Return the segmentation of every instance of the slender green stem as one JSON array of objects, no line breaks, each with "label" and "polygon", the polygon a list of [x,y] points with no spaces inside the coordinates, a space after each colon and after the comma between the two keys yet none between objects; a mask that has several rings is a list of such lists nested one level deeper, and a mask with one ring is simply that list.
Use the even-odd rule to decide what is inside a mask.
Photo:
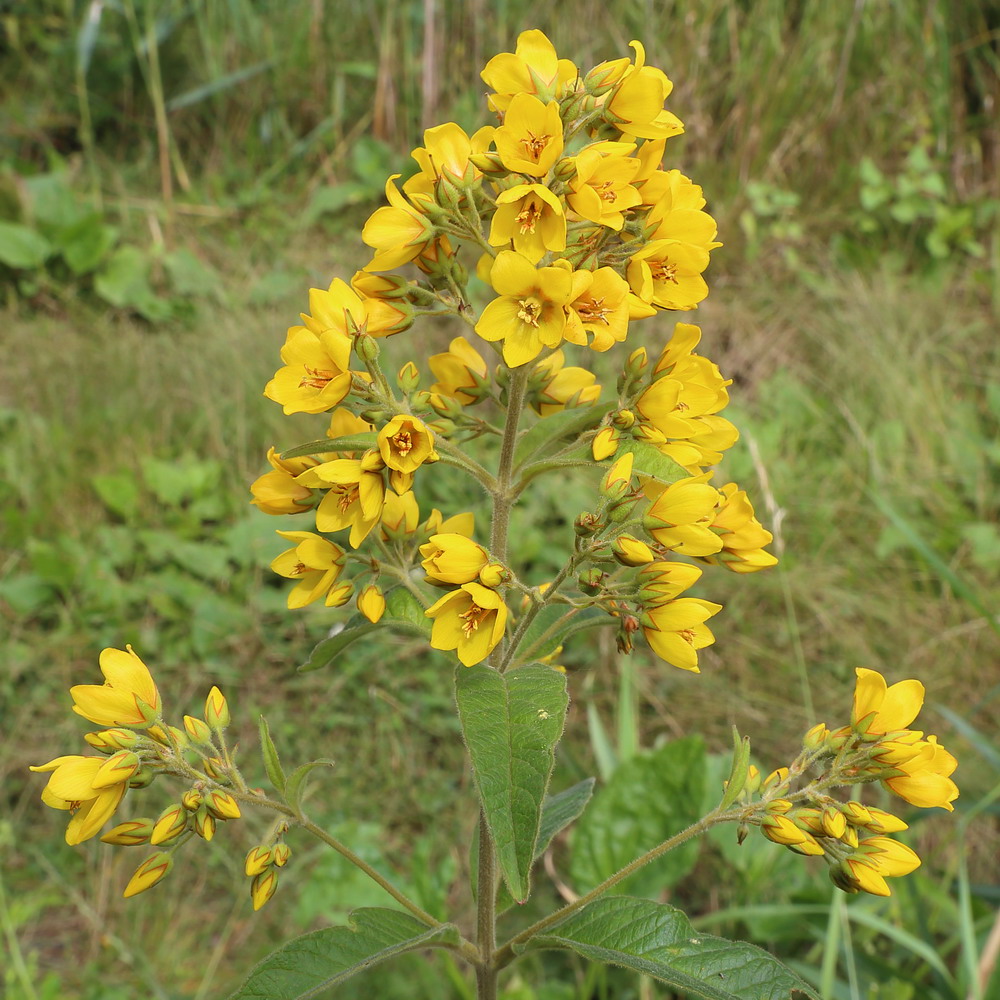
[{"label": "slender green stem", "polygon": [[578,899],[536,923],[512,938],[497,951],[495,960],[497,968],[502,968],[515,959],[515,947],[588,905],[612,887],[664,854],[706,831],[715,825],[741,818],[748,811],[744,808],[723,812],[714,810],[690,826],[633,861]]},{"label": "slender green stem", "polygon": [[496,863],[494,846],[485,814],[481,810],[479,824],[477,927],[478,960],[476,967],[478,1000],[495,1000],[497,993],[497,969],[494,964],[496,944],[496,914],[495,910],[496,888]]}]

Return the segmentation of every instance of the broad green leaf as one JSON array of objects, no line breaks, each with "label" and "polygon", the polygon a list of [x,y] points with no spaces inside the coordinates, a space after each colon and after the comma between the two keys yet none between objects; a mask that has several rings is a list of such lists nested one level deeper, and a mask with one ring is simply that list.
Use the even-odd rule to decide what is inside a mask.
[{"label": "broad green leaf", "polygon": [[297,446],[282,453],[280,458],[284,459],[335,452],[351,452],[362,451],[377,447],[377,432],[369,432],[344,437],[319,439]]},{"label": "broad green leaf", "polygon": [[251,973],[246,981],[228,1000],[305,1000],[342,983],[350,977],[392,957],[417,949],[455,945],[460,939],[457,929],[451,924],[429,929],[409,914],[385,908],[366,908],[353,911],[349,926],[331,927],[308,933],[289,942],[264,959]]},{"label": "broad green leaf", "polygon": [[[588,891],[633,860],[700,819],[705,779],[705,752],[700,738],[691,737],[666,744],[654,751],[640,754],[619,764],[609,781],[596,792],[590,805],[574,829],[570,870],[576,888],[582,892]],[[629,892],[654,897],[688,873],[695,863],[700,843],[693,839],[641,869],[623,884]]]},{"label": "broad green leaf", "polygon": [[261,715],[259,722],[259,732],[263,762],[265,770],[272,785],[279,793],[283,793],[286,786],[286,778],[279,759],[276,748],[271,737],[265,717]]},{"label": "broad green leaf", "polygon": [[553,450],[554,445],[575,437],[583,431],[597,426],[603,418],[613,407],[609,404],[595,406],[585,406],[570,408],[540,419],[519,438],[515,453],[515,467],[519,466],[526,462],[540,459]]},{"label": "broad green leaf", "polygon": [[396,587],[385,594],[386,610],[381,620],[376,625],[359,613],[348,620],[340,631],[319,643],[313,650],[308,661],[299,666],[298,671],[307,672],[329,666],[342,651],[359,639],[380,627],[389,627],[397,631],[429,638],[433,623],[426,617],[423,607],[414,595],[404,587]]},{"label": "broad green leaf", "polygon": [[294,770],[285,781],[283,792],[286,803],[294,810],[298,810],[306,778],[313,769],[323,766],[332,767],[336,766],[334,760],[323,758],[305,763]]},{"label": "broad green leaf", "polygon": [[118,473],[96,474],[91,477],[91,483],[100,498],[111,512],[126,520],[132,520],[140,511],[140,490],[137,478],[133,473],[120,472]]},{"label": "broad green leaf", "polygon": [[[542,609],[532,622],[519,644],[516,654],[516,661],[520,663],[536,661],[550,654],[577,632],[596,627],[616,625],[618,620],[598,609],[592,608],[575,610],[563,604],[554,604]],[[565,622],[558,624],[565,618]]]},{"label": "broad green leaf", "polygon": [[[588,778],[555,795],[546,797],[543,803],[538,837],[534,853],[536,860],[543,854],[555,836],[573,822],[584,810],[592,795],[595,782],[595,778]],[[497,913],[505,911],[515,904],[505,885],[501,881],[497,895]],[[472,853],[473,865],[471,869],[474,881],[477,873],[476,863],[478,859],[478,827]]]},{"label": "broad green leaf", "polygon": [[14,268],[23,269],[32,269],[41,267],[52,252],[52,246],[46,238],[35,230],[22,224],[7,222],[0,222],[0,262]]},{"label": "broad green leaf", "polygon": [[554,748],[562,733],[568,701],[565,675],[546,666],[535,665],[502,674],[482,664],[467,668],[460,666],[456,672],[456,696],[463,733],[473,765],[475,781],[493,839],[501,872],[513,898],[521,903],[529,896],[530,872],[539,833],[542,802],[554,762]]},{"label": "broad green leaf", "polygon": [[95,270],[118,240],[118,230],[103,223],[100,214],[92,213],[74,223],[61,229],[56,236],[56,241],[64,259],[75,275],[83,275]]},{"label": "broad green leaf", "polygon": [[633,453],[633,474],[639,476],[653,479],[660,483],[668,485],[689,477],[690,473],[672,459],[661,453],[652,445],[642,442],[632,440],[620,448],[614,457],[616,461],[627,453]]},{"label": "broad green leaf", "polygon": [[108,303],[118,308],[133,309],[149,321],[165,320],[171,313],[170,303],[155,294],[149,282],[150,261],[147,255],[134,246],[124,246],[118,248],[103,265],[95,277],[94,288],[97,294]]},{"label": "broad green leaf", "polygon": [[613,896],[601,898],[518,948],[518,952],[541,949],[567,949],[593,961],[621,966],[663,982],[687,996],[712,1000],[792,1000],[800,995],[818,1000],[818,995],[805,981],[765,951],[749,944],[696,933],[685,914],[666,904],[625,896]]}]

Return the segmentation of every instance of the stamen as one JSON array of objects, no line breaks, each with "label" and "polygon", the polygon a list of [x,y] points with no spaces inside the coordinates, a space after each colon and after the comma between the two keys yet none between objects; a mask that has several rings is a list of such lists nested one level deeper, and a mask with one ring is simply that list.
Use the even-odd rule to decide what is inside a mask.
[{"label": "stamen", "polygon": [[524,322],[537,328],[542,311],[542,305],[535,298],[526,298],[518,301],[519,308],[518,313],[518,318]]}]

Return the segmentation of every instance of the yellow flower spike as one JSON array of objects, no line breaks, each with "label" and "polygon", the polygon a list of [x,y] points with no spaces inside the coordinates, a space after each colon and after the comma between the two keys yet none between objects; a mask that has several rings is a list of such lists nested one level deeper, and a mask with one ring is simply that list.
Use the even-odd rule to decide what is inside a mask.
[{"label": "yellow flower spike", "polygon": [[189,819],[188,810],[182,805],[175,805],[165,809],[160,815],[155,824],[149,842],[154,846],[176,839],[187,827]]},{"label": "yellow flower spike", "polygon": [[210,727],[202,720],[185,714],[183,719],[185,731],[192,743],[203,745],[211,745],[212,733]]},{"label": "yellow flower spike", "polygon": [[437,586],[450,586],[461,585],[475,581],[480,573],[490,562],[490,556],[486,549],[469,538],[457,533],[435,533],[419,550],[423,558],[422,563],[428,582]]},{"label": "yellow flower spike", "polygon": [[251,897],[254,911],[258,911],[271,899],[277,887],[278,877],[277,873],[272,867],[268,870],[255,876],[251,884]]},{"label": "yellow flower spike", "polygon": [[318,464],[317,460],[311,457],[282,460],[272,446],[268,451],[267,458],[274,471],[265,474],[254,481],[250,487],[253,498],[251,502],[264,512],[273,515],[296,514],[312,508],[314,499],[313,491],[296,482],[295,476],[306,469]]},{"label": "yellow flower spike", "polygon": [[204,712],[205,720],[208,726],[214,730],[222,730],[229,726],[231,720],[227,701],[218,686],[213,686],[206,699]]},{"label": "yellow flower spike", "polygon": [[460,336],[451,341],[447,352],[430,356],[428,364],[437,381],[430,389],[431,393],[450,397],[465,405],[473,404],[482,400],[487,395],[489,382],[487,364],[480,354],[473,348],[465,338]]},{"label": "yellow flower spike", "polygon": [[93,781],[106,762],[105,758],[70,755],[56,758],[43,765],[31,766],[30,770],[43,773],[52,772],[41,795],[42,801],[52,808],[71,811],[73,815],[67,827],[65,838],[68,844],[75,845],[93,837],[113,814],[126,792],[127,780],[101,788],[93,788]]},{"label": "yellow flower spike", "polygon": [[504,165],[510,171],[536,177],[544,177],[555,164],[563,150],[563,129],[557,102],[551,101],[546,104],[530,94],[518,94],[513,97],[505,113],[503,125],[497,129],[494,138],[496,149]]},{"label": "yellow flower spike", "polygon": [[146,818],[140,818],[127,821],[117,825],[99,838],[101,842],[112,845],[121,846],[136,846],[148,843],[153,831],[154,820]]},{"label": "yellow flower spike", "polygon": [[883,783],[894,793],[911,804],[923,808],[939,807],[953,812],[952,802],[959,796],[959,790],[950,776],[957,767],[957,761],[932,735],[918,744],[919,752],[914,758],[896,766],[903,774],[886,779]]},{"label": "yellow flower spike", "polygon": [[484,660],[503,637],[509,610],[498,593],[477,583],[470,582],[463,585],[461,589],[448,593],[425,611],[426,616],[434,619],[431,640],[432,648],[447,651],[456,649],[459,660],[467,667]]},{"label": "yellow flower spike", "polygon": [[864,668],[857,668],[851,724],[856,731],[867,734],[880,734],[905,729],[918,715],[923,703],[925,690],[921,682],[914,679],[901,681],[889,687],[880,673]]},{"label": "yellow flower spike", "polygon": [[205,804],[209,811],[218,819],[227,820],[239,818],[241,814],[239,806],[233,796],[227,792],[216,789],[212,789],[206,793]]},{"label": "yellow flower spike", "polygon": [[434,448],[434,436],[428,427],[418,418],[404,415],[395,416],[378,434],[378,446],[380,455],[386,466],[392,470],[404,473],[413,473],[426,461],[434,461],[437,457]]},{"label": "yellow flower spike", "polygon": [[291,856],[291,849],[284,842],[279,842],[273,846],[273,862],[276,867],[284,867],[288,862]]},{"label": "yellow flower spike", "polygon": [[262,873],[273,863],[274,853],[272,848],[263,845],[259,845],[252,848],[246,856],[244,868],[246,876],[253,877]]},{"label": "yellow flower spike", "polygon": [[73,711],[95,724],[105,726],[129,726],[144,727],[153,722],[160,710],[160,697],[149,670],[129,645],[125,651],[108,647],[100,653],[99,666],[105,678],[104,685],[76,685],[69,689],[74,702]]},{"label": "yellow flower spike", "polygon": [[481,73],[482,79],[496,92],[488,97],[490,108],[502,112],[508,108],[514,96],[521,94],[538,94],[547,98],[560,96],[561,92],[578,77],[578,70],[570,60],[559,59],[552,43],[540,30],[532,29],[520,33],[514,53],[502,52],[491,58]]},{"label": "yellow flower spike", "polygon": [[94,776],[91,782],[92,789],[101,789],[128,781],[141,769],[141,761],[137,754],[128,750],[120,750],[108,758]]},{"label": "yellow flower spike", "polygon": [[502,246],[512,242],[514,250],[535,264],[549,251],[562,252],[566,247],[566,220],[562,202],[543,184],[519,184],[500,193],[496,200],[497,208],[493,216],[488,242],[494,246]]},{"label": "yellow flower spike", "polygon": [[371,622],[376,623],[382,618],[386,609],[386,601],[379,587],[371,583],[358,594],[356,603],[359,612]]},{"label": "yellow flower spike", "polygon": [[142,862],[133,874],[123,893],[123,897],[128,898],[148,890],[161,881],[169,873],[173,863],[171,855],[166,852],[157,852]]},{"label": "yellow flower spike", "polygon": [[475,328],[477,334],[489,342],[502,341],[504,361],[511,367],[518,367],[534,359],[544,347],[556,348],[562,340],[566,324],[565,308],[572,294],[572,275],[562,267],[545,267],[537,269],[524,257],[512,251],[500,251],[490,271],[490,283],[499,296],[486,305]]},{"label": "yellow flower spike", "polygon": [[380,519],[385,499],[385,484],[380,471],[365,470],[360,459],[338,459],[320,465],[302,474],[299,479],[307,485],[328,489],[317,509],[316,525],[319,532],[332,532],[350,528],[349,545],[357,549]]},{"label": "yellow flower spike", "polygon": [[592,455],[595,461],[602,461],[614,455],[618,448],[621,432],[616,428],[606,425],[595,436],[592,443]]},{"label": "yellow flower spike", "polygon": [[695,598],[681,598],[657,607],[647,609],[640,618],[644,635],[650,647],[657,656],[676,667],[694,672],[699,672],[697,651],[713,643],[716,639],[704,622],[723,609],[721,605]]}]

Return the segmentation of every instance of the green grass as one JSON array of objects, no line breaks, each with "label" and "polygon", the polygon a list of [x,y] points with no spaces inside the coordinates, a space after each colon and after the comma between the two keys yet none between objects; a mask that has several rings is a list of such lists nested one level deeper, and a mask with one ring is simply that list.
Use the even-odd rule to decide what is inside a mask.
[{"label": "green grass", "polygon": [[[197,711],[211,683],[220,682],[232,703],[248,772],[264,781],[252,755],[258,714],[264,712],[286,761],[332,755],[338,766],[318,779],[311,809],[380,868],[400,876],[426,908],[472,917],[462,890],[474,817],[446,662],[410,639],[355,646],[335,672],[294,672],[337,614],[285,612],[282,585],[267,570],[276,522],[248,507],[246,485],[263,470],[265,448],[316,437],[317,421],[287,419],[260,394],[310,285],[348,276],[365,260],[357,232],[379,188],[371,179],[417,142],[422,111],[434,95],[421,84],[422,5],[374,3],[357,23],[315,4],[135,3],[134,23],[108,6],[95,36],[79,35],[80,11],[54,1],[5,21],[3,160],[8,180],[66,156],[78,189],[99,188],[103,213],[130,245],[153,246],[151,281],[172,301],[182,297],[158,272],[161,251],[189,248],[214,276],[214,287],[159,326],[100,303],[88,281],[50,272],[19,299],[8,285],[0,376],[0,716],[3,720],[0,929],[7,949],[6,992],[18,999],[221,996],[277,937],[341,919],[352,906],[383,902],[364,881],[299,840],[274,902],[252,916],[240,865],[264,821],[247,817],[181,858],[167,882],[144,900],[119,899],[136,857],[92,843],[70,850],[26,767],[80,745],[65,689],[94,679],[99,648],[134,641],[178,714]],[[602,760],[696,732],[723,753],[733,722],[753,738],[756,761],[767,770],[792,756],[804,725],[845,718],[856,665],[926,681],[925,725],[956,751],[967,830],[942,813],[913,824],[912,840],[926,864],[890,902],[849,900],[845,924],[821,873],[772,845],[715,841],[671,897],[705,918],[706,930],[747,936],[822,973],[836,997],[950,996],[926,949],[967,984],[997,899],[995,805],[1000,575],[1000,372],[996,246],[935,261],[924,240],[936,221],[973,204],[981,238],[997,182],[988,160],[997,129],[984,112],[996,28],[976,4],[707,3],[696,17],[680,6],[584,3],[570,20],[552,5],[512,2],[486,10],[439,4],[438,114],[472,126],[481,116],[474,65],[536,23],[581,65],[617,54],[635,36],[678,83],[671,105],[690,126],[674,155],[708,192],[726,244],[709,273],[712,295],[694,318],[704,327],[703,349],[733,378],[731,414],[744,432],[723,470],[747,488],[783,556],[779,569],[745,578],[707,571],[698,594],[726,604],[697,678],[635,654],[621,682],[608,644],[567,649],[573,704],[557,784],[598,773]],[[917,219],[902,223],[890,206],[861,211],[861,157],[898,179],[911,146],[928,146],[947,191],[919,194]],[[523,1000],[636,995],[632,981],[572,964],[535,966],[577,994],[510,986]],[[545,537],[589,504],[558,485],[541,492],[522,518],[546,521],[521,539],[545,571]],[[390,967],[378,984],[382,996],[462,995],[415,959]],[[455,331],[418,329],[387,343],[394,362],[438,351]],[[318,211],[340,181],[356,183],[346,214]],[[73,78],[86,55],[82,87],[56,94],[44,81]],[[665,316],[642,332],[654,349],[673,325]],[[167,111],[167,146],[156,135],[157,102]],[[445,481],[425,487],[439,505],[451,501]],[[557,844],[553,864],[567,878],[565,844]],[[373,129],[383,145],[354,143]],[[337,995],[368,996],[362,982]]]}]

